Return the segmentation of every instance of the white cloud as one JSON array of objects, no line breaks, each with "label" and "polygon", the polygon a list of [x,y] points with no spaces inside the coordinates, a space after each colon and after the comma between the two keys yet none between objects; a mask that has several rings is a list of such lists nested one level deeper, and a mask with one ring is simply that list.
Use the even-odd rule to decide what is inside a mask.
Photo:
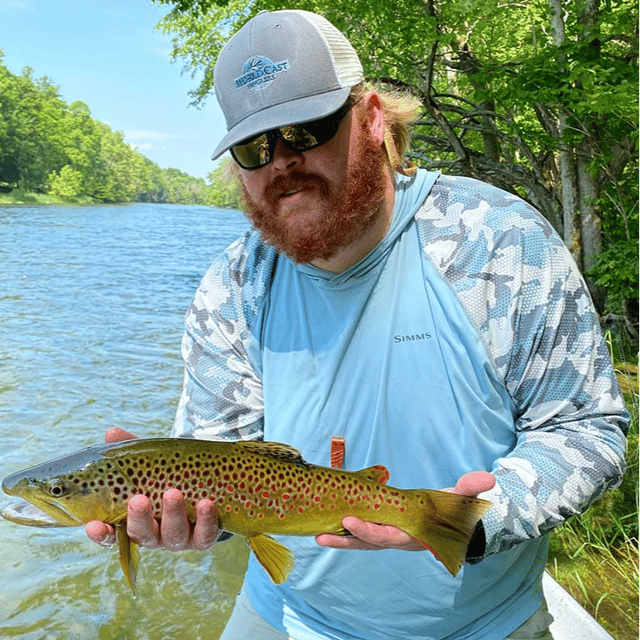
[{"label": "white cloud", "polygon": [[124,132],[125,138],[128,140],[139,140],[162,141],[176,137],[173,135],[165,132],[144,130],[130,130]]}]

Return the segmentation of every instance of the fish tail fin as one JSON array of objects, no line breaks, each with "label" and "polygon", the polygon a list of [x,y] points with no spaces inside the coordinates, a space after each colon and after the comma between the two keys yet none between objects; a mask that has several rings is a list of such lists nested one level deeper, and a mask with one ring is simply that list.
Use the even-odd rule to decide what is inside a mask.
[{"label": "fish tail fin", "polygon": [[116,524],[116,530],[119,552],[119,559],[125,577],[134,595],[139,564],[140,556],[140,552],[137,543],[133,542],[126,532],[126,520],[123,520]]},{"label": "fish tail fin", "polygon": [[457,575],[465,561],[468,545],[478,522],[488,510],[492,503],[478,498],[459,495],[454,493],[431,490],[414,490],[423,513],[422,517],[415,519],[405,531],[418,540],[436,556],[453,576]]},{"label": "fish tail fin", "polygon": [[246,537],[247,543],[255,554],[256,558],[263,567],[271,579],[276,584],[280,584],[286,581],[294,565],[294,557],[292,552],[288,548],[267,535],[261,534],[257,535]]}]

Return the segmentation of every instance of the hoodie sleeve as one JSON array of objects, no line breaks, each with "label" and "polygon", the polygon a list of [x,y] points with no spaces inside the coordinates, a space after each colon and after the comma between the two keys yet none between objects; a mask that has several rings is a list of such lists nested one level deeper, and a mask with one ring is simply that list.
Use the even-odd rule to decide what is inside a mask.
[{"label": "hoodie sleeve", "polygon": [[509,392],[515,407],[516,445],[508,455],[496,460],[491,471],[496,479],[496,487],[482,496],[494,504],[483,520],[487,556],[546,533],[573,515],[584,511],[608,489],[619,485],[625,469],[625,437],[629,420],[587,287],[566,247],[544,219],[534,209],[516,197],[472,179],[440,178],[428,199],[419,223],[424,251],[459,298],[482,339],[498,375]]},{"label": "hoodie sleeve", "polygon": [[263,303],[263,298],[275,259],[275,253],[266,249],[258,242],[256,233],[248,232],[245,236],[229,247],[213,264],[205,275],[186,314],[184,335],[182,341],[182,355],[185,365],[184,383],[172,432],[173,437],[190,437],[215,440],[248,440],[261,439],[263,432],[263,407],[262,386],[257,355],[251,356],[254,342],[252,329]]}]

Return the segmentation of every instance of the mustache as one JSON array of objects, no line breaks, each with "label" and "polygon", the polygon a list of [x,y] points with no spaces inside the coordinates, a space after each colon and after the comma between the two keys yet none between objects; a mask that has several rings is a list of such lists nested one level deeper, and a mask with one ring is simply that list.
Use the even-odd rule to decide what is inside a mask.
[{"label": "mustache", "polygon": [[325,192],[329,190],[327,181],[322,176],[309,172],[299,170],[295,170],[285,175],[278,175],[266,186],[264,194],[269,201],[273,201],[283,194],[298,189],[308,187],[315,187]]}]

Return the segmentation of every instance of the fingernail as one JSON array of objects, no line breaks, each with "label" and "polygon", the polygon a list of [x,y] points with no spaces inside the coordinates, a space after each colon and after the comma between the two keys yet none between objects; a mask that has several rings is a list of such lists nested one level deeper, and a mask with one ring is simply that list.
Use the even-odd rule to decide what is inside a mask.
[{"label": "fingernail", "polygon": [[213,505],[209,504],[203,504],[201,505],[200,505],[199,509],[202,515],[206,515],[207,516],[212,514],[214,510],[214,509]]}]

